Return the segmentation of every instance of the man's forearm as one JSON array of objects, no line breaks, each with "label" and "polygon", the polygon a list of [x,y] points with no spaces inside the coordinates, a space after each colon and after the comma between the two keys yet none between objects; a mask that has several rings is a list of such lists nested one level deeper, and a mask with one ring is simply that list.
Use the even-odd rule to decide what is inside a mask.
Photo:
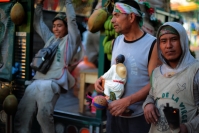
[{"label": "man's forearm", "polygon": [[154,97],[152,95],[148,95],[145,101],[142,106],[142,107],[144,111],[144,108],[147,104],[152,103],[154,104]]},{"label": "man's forearm", "polygon": [[142,88],[142,89],[135,93],[125,98],[128,98],[130,102],[129,105],[130,103],[130,105],[135,103],[141,101],[145,100],[147,96],[149,93],[150,88],[150,84],[147,84],[147,85]]}]

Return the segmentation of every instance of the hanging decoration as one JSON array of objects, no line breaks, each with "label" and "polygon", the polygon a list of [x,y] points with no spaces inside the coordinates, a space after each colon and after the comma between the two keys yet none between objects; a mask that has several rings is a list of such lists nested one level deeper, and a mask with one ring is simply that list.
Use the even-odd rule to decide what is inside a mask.
[{"label": "hanging decoration", "polygon": [[112,14],[114,7],[114,1],[112,0],[107,0],[103,7],[99,9],[94,10],[94,11],[91,15],[88,20],[88,30],[93,33],[100,31],[104,33],[105,33],[105,39],[103,40],[104,52],[107,56],[108,60],[111,60],[112,46],[112,42],[115,37],[119,35],[115,32],[115,31],[111,22]]},{"label": "hanging decoration", "polygon": [[143,2],[143,4],[145,7],[146,12],[149,16],[149,21],[152,25],[154,28],[156,32],[158,28],[158,27],[162,25],[163,24],[160,20],[155,17],[155,9],[151,7],[150,3],[148,2]]},{"label": "hanging decoration", "polygon": [[21,25],[23,23],[25,16],[25,12],[23,6],[20,4],[22,3],[16,2],[12,8],[10,13],[10,17],[12,21],[15,25]]},{"label": "hanging decoration", "polygon": [[2,92],[6,92],[6,91],[8,92],[9,90],[9,94],[6,95],[3,100],[3,109],[7,115],[12,115],[16,113],[18,104],[18,101],[15,95],[12,93],[14,89],[15,84],[14,81],[11,81],[9,84],[5,83],[1,83],[0,90],[2,90]]}]

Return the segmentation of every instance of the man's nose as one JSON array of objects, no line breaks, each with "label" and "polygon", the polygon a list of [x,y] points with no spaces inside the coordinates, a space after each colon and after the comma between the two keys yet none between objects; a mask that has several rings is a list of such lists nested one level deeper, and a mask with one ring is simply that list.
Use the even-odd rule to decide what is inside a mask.
[{"label": "man's nose", "polygon": [[56,30],[59,28],[56,26],[53,28]]},{"label": "man's nose", "polygon": [[112,17],[111,22],[112,23],[114,23],[115,19],[114,21],[114,17]]},{"label": "man's nose", "polygon": [[167,40],[166,48],[172,48],[173,44],[172,46],[172,43],[170,39],[168,42]]}]

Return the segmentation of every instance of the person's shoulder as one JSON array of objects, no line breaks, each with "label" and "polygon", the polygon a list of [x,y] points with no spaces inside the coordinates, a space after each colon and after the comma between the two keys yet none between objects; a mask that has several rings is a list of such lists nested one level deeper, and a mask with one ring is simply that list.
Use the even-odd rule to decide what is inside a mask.
[{"label": "person's shoulder", "polygon": [[151,39],[156,39],[156,37],[155,36],[148,33],[145,33],[145,36],[148,37],[153,38]]},{"label": "person's shoulder", "polygon": [[161,73],[161,66],[163,65],[160,65],[158,66],[152,70],[152,75],[162,74]]},{"label": "person's shoulder", "polygon": [[190,67],[194,67],[190,69],[197,68],[195,69],[199,70],[199,61],[195,59],[195,60],[190,66]]}]

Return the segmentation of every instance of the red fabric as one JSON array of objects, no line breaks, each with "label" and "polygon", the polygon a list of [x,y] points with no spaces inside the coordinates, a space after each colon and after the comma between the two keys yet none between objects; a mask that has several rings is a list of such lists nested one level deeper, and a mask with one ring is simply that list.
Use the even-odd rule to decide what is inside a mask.
[{"label": "red fabric", "polygon": [[113,82],[117,82],[123,84],[125,83],[122,81],[117,80],[113,80]]},{"label": "red fabric", "polygon": [[47,10],[48,10],[50,5],[51,9],[55,11],[58,5],[59,1],[60,0],[55,0],[51,1],[49,0],[45,0],[43,4],[43,8]]}]

